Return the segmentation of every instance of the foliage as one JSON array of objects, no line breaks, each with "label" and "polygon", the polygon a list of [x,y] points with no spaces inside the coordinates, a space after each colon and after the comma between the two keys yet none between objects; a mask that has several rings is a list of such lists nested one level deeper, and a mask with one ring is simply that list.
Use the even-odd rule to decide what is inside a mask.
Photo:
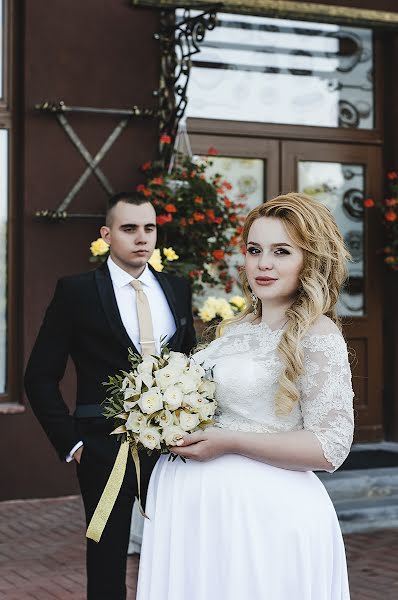
[{"label": "foliage", "polygon": [[384,257],[384,261],[393,271],[398,271],[398,174],[394,171],[387,172],[388,185],[386,197],[382,200],[375,200],[372,198],[367,198],[364,203],[365,208],[369,209],[378,208],[382,215],[387,244],[383,249]]}]

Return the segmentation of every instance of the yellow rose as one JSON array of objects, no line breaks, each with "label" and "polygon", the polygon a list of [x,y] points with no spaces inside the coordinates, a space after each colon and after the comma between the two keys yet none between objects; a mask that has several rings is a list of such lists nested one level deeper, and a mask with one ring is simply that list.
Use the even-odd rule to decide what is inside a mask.
[{"label": "yellow rose", "polygon": [[179,256],[177,255],[172,247],[168,247],[170,248],[165,248],[164,247],[163,252],[168,261],[172,261],[180,259],[179,258]]},{"label": "yellow rose", "polygon": [[91,243],[90,248],[91,254],[94,256],[100,256],[104,255],[108,252],[109,248],[109,245],[101,238],[97,239]]},{"label": "yellow rose", "polygon": [[156,271],[161,272],[164,268],[162,264],[161,254],[159,249],[155,249],[151,257],[148,262]]},{"label": "yellow rose", "polygon": [[198,314],[199,314],[200,319],[204,322],[208,322],[210,321],[216,317],[216,313],[214,309],[207,307],[209,306],[204,305]]},{"label": "yellow rose", "polygon": [[239,311],[241,311],[245,309],[246,305],[245,299],[241,296],[237,296],[239,295],[233,297],[229,299],[230,304],[231,304],[238,308]]}]

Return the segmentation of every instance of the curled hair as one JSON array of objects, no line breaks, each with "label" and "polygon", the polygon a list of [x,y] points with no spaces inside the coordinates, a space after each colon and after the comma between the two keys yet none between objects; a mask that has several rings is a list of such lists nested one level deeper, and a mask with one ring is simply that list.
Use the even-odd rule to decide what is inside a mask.
[{"label": "curled hair", "polygon": [[[275,401],[276,415],[288,415],[299,398],[297,380],[304,371],[304,355],[301,341],[303,336],[321,315],[326,315],[341,329],[340,321],[337,314],[336,305],[341,289],[348,276],[347,261],[350,257],[334,219],[327,207],[309,196],[292,192],[270,200],[252,210],[247,216],[243,230],[243,242],[247,244],[249,231],[254,221],[262,217],[273,217],[281,220],[293,242],[303,250],[303,267],[299,277],[300,283],[294,301],[286,312],[287,323],[278,346],[278,350],[284,363],[284,368],[280,376]],[[226,324],[243,320],[254,311],[251,302],[251,289],[244,269],[241,269],[240,276],[247,307],[239,316],[225,322],[218,327],[217,335],[222,335],[223,328]],[[258,302],[258,313],[261,319],[262,312],[261,302]]]}]

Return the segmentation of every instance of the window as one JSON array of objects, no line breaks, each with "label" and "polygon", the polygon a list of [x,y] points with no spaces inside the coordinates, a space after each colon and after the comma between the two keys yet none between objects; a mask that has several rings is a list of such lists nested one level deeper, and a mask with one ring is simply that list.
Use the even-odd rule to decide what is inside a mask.
[{"label": "window", "polygon": [[10,268],[12,252],[11,246],[15,240],[11,226],[15,220],[13,212],[15,208],[12,201],[12,164],[14,121],[14,110],[12,92],[12,53],[11,49],[12,35],[12,0],[0,0],[0,402],[15,402],[19,391],[15,390],[13,384],[17,377],[11,374],[17,373],[15,351],[17,346],[14,333],[15,301],[9,301],[15,294],[15,275]]},{"label": "window", "polygon": [[[204,41],[200,45],[200,52],[192,57],[192,70],[187,93],[189,100],[186,113],[188,117],[339,128],[372,129],[374,125],[373,42],[372,30],[324,23],[317,23],[222,13],[218,13],[217,26],[206,34]],[[178,10],[177,18],[182,14]]]}]

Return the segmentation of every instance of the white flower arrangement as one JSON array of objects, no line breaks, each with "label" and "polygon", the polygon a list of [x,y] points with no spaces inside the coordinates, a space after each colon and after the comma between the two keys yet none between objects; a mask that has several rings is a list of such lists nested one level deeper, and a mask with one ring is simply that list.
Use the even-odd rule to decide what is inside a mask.
[{"label": "white flower arrangement", "polygon": [[109,381],[104,384],[109,388],[110,395],[103,404],[105,417],[114,419],[116,427],[112,433],[120,435],[122,441],[128,441],[130,445],[137,448],[144,447],[149,453],[155,449],[165,453],[170,453],[170,447],[185,435],[213,424],[213,417],[216,409],[215,392],[215,384],[212,380],[211,373],[182,353],[170,351],[167,346],[163,346],[160,355],[143,357],[129,350],[129,360],[132,366],[129,372],[122,371],[120,375],[110,376]]}]

